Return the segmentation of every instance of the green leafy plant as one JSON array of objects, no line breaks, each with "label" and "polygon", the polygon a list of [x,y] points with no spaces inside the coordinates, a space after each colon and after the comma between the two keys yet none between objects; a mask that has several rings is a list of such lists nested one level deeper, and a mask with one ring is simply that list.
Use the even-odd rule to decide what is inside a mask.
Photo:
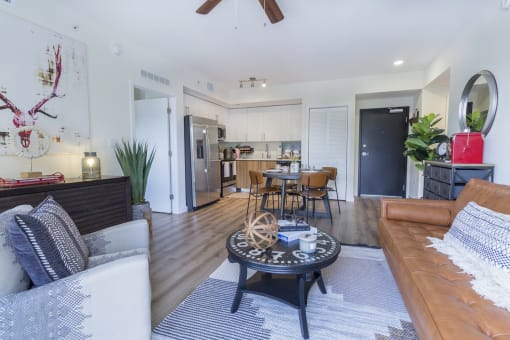
[{"label": "green leafy plant", "polygon": [[412,133],[408,135],[408,137],[404,143],[406,148],[403,155],[410,157],[415,162],[415,166],[420,170],[424,169],[423,160],[433,160],[437,157],[435,151],[439,143],[450,140],[444,133],[444,129],[440,129],[435,127],[441,119],[436,113],[431,113],[427,115],[420,117],[418,121],[412,124]]},{"label": "green leafy plant", "polygon": [[471,132],[480,132],[483,128],[487,115],[487,113],[482,113],[479,111],[474,111],[474,112],[466,114],[466,124],[468,128],[469,128]]},{"label": "green leafy plant", "polygon": [[132,200],[132,204],[139,204],[145,202],[145,195],[147,184],[148,175],[155,155],[155,147],[149,152],[148,143],[139,141],[133,140],[131,142],[123,141],[120,143],[115,143],[114,148],[115,155],[124,175],[130,177]]}]

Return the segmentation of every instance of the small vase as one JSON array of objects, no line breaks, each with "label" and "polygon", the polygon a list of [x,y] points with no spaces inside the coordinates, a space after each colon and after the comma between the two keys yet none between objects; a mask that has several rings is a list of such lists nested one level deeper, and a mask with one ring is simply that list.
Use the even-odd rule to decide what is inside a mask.
[{"label": "small vase", "polygon": [[294,162],[290,164],[290,172],[293,173],[298,173],[299,171],[299,163],[295,162]]}]

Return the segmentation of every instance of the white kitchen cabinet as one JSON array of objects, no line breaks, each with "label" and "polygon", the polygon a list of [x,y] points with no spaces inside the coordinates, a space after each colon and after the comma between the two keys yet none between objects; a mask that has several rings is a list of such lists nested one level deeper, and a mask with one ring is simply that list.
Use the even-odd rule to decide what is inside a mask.
[{"label": "white kitchen cabinet", "polygon": [[263,116],[264,116],[263,112],[248,111],[246,115],[247,131],[246,130],[247,136],[247,141],[255,141],[253,142],[265,141],[265,128]]},{"label": "white kitchen cabinet", "polygon": [[227,129],[227,140],[233,142],[259,142],[282,141],[290,141],[301,140],[302,118],[301,105],[285,105],[281,106],[261,107],[241,109],[232,109],[229,111]]},{"label": "white kitchen cabinet", "polygon": [[265,141],[279,141],[284,140],[284,138],[286,127],[283,119],[283,115],[279,112],[264,112],[263,117],[264,133]]},{"label": "white kitchen cabinet", "polygon": [[247,127],[246,112],[239,110],[233,110],[229,113],[227,127],[227,135],[226,140],[232,142],[242,142],[247,141]]},{"label": "white kitchen cabinet", "polygon": [[281,131],[285,134],[282,136],[282,140],[290,141],[301,140],[302,128],[302,118],[301,107],[299,107],[299,111],[295,110],[292,111],[288,110],[282,113],[282,118],[284,129]]}]

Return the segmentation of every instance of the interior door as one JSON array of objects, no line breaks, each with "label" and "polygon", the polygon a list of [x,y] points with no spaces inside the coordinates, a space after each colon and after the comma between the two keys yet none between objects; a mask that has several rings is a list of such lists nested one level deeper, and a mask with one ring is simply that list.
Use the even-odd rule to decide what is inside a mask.
[{"label": "interior door", "polygon": [[157,212],[172,213],[172,202],[170,198],[171,192],[171,168],[169,152],[170,148],[170,123],[169,116],[167,112],[169,98],[159,98],[153,99],[135,100],[135,122],[134,135],[137,139],[148,142],[149,148],[156,147],[155,157],[149,174],[146,191],[146,198],[150,203],[153,210]]},{"label": "interior door", "polygon": [[408,134],[408,117],[409,107],[395,108],[365,109],[360,110],[360,132],[359,155],[359,182],[358,189],[359,195],[372,195],[405,197],[406,190],[407,160],[403,153],[405,149],[404,142]]}]

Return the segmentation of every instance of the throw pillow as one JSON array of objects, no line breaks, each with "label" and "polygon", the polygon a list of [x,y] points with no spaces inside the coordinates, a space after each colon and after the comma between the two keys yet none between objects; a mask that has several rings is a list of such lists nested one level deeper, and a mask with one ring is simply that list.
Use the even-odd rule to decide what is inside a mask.
[{"label": "throw pillow", "polygon": [[27,272],[35,285],[40,286],[86,269],[88,250],[81,249],[79,240],[75,237],[80,235],[71,219],[72,218],[49,196],[28,214],[19,214],[15,216],[17,225],[12,225],[9,229],[11,239],[19,261]]},{"label": "throw pillow", "polygon": [[14,217],[17,214],[21,214],[28,213],[33,207],[29,205],[21,205],[0,214],[0,293],[0,297],[28,289],[30,281],[25,271],[17,260],[16,256],[9,237],[8,229],[11,224],[16,224]]},{"label": "throw pillow", "polygon": [[48,196],[35,208],[34,208],[33,212],[43,212],[50,213],[55,215],[62,221],[64,226],[75,244],[79,249],[83,257],[88,258],[89,254],[89,250],[79,231],[71,217],[68,214],[53,198],[52,196]]},{"label": "throw pillow", "polygon": [[443,240],[435,238],[429,238],[432,242],[432,246],[449,257],[452,262],[474,278],[471,282],[473,289],[482,296],[494,302],[495,305],[505,308],[510,311],[510,215],[499,213],[478,205],[474,202],[469,202],[457,215],[450,229],[445,235]]}]

